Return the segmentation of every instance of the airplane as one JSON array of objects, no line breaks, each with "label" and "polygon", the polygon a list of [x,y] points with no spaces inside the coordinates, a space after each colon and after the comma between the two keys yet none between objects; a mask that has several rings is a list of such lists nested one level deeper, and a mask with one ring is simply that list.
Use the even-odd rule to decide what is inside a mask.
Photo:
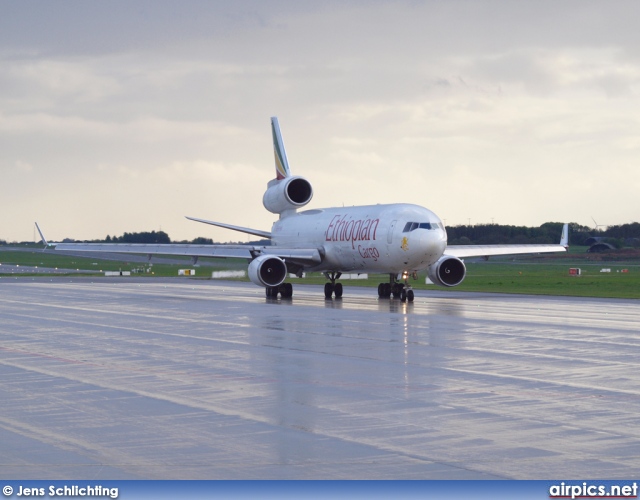
[{"label": "airplane", "polygon": [[[416,296],[408,280],[410,275],[417,280],[417,272],[426,270],[431,283],[445,287],[454,287],[464,280],[466,273],[464,258],[519,254],[531,254],[566,251],[568,247],[568,224],[564,225],[560,245],[448,245],[446,229],[441,219],[431,210],[414,204],[402,203],[316,209],[297,211],[309,203],[314,195],[311,183],[304,177],[292,175],[277,117],[271,117],[276,176],[267,185],[262,204],[268,211],[279,216],[270,232],[192,217],[185,217],[190,220],[241,232],[271,240],[266,246],[226,244],[211,245],[177,244],[56,243],[55,250],[148,254],[150,259],[155,254],[191,256],[195,263],[199,257],[244,258],[248,260],[248,277],[254,284],[265,288],[267,298],[290,298],[293,294],[292,284],[286,281],[290,273],[301,278],[305,272],[322,272],[327,279],[324,289],[326,299],[343,297],[343,285],[338,281],[343,273],[384,273],[390,278],[377,286],[379,299],[392,298],[412,302]],[[48,245],[40,231],[43,242]]]}]

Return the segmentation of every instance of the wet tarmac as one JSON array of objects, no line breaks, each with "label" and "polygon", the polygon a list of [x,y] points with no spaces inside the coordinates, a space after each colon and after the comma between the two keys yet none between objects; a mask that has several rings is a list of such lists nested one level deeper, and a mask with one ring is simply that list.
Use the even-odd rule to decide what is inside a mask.
[{"label": "wet tarmac", "polygon": [[640,301],[418,291],[414,304],[378,299],[375,290],[346,286],[343,300],[324,300],[321,287],[295,285],[293,300],[267,300],[262,289],[249,284],[185,279],[44,277],[40,278],[1,277],[0,290],[0,479],[501,479],[633,478],[640,467]]}]

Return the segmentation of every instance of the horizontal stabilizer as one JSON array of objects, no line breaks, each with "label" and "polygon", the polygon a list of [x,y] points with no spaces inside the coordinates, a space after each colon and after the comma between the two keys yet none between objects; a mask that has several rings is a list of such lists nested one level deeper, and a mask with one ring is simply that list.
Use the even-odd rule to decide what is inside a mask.
[{"label": "horizontal stabilizer", "polygon": [[187,219],[198,222],[202,223],[216,226],[237,231],[261,237],[261,238],[272,239],[272,236],[270,232],[254,229],[238,226],[207,220],[186,216]]}]

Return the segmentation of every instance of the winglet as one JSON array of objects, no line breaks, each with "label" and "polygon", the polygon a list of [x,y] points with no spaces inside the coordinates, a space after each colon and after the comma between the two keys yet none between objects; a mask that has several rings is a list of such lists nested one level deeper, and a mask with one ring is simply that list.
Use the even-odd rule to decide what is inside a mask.
[{"label": "winglet", "polygon": [[560,245],[566,248],[567,250],[569,247],[569,234],[568,223],[564,223],[562,234],[561,238]]},{"label": "winglet", "polygon": [[36,230],[37,228],[38,232],[40,235],[42,243],[45,245],[45,248],[49,246],[49,244],[45,237],[44,236],[37,222],[35,222]]},{"label": "winglet", "polygon": [[283,142],[277,117],[271,117],[271,126],[273,139],[276,173],[276,177],[278,180],[283,179],[291,175],[286,153]]}]

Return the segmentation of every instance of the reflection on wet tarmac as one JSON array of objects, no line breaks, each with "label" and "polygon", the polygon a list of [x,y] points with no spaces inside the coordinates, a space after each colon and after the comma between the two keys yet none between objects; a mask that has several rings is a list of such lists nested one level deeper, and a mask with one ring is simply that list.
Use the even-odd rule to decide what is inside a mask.
[{"label": "reflection on wet tarmac", "polygon": [[325,298],[324,301],[325,308],[332,309],[342,309],[343,303],[343,299],[341,298],[333,298],[329,299]]},{"label": "reflection on wet tarmac", "polygon": [[98,465],[102,478],[237,479],[443,479],[589,477],[631,477],[640,467],[640,438],[635,430],[640,407],[640,339],[638,332],[639,302],[456,293],[419,292],[413,304],[375,297],[375,290],[350,288],[341,300],[324,300],[322,287],[296,286],[293,299],[265,299],[263,290],[248,284],[199,281],[128,279],[114,281],[81,279],[35,280],[0,281],[0,440],[3,444],[3,474],[30,478],[86,477]]}]

